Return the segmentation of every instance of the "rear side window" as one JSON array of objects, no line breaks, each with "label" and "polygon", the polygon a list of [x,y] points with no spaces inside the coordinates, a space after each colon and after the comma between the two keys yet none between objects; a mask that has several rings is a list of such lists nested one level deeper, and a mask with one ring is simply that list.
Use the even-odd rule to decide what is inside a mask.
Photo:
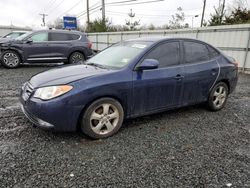
[{"label": "rear side window", "polygon": [[54,32],[50,33],[50,35],[49,40],[52,41],[67,41],[71,40],[70,34],[64,33],[55,33]]},{"label": "rear side window", "polygon": [[210,56],[210,58],[214,58],[218,56],[219,54],[215,49],[208,45],[207,46]]},{"label": "rear side window", "polygon": [[80,35],[75,34],[71,34],[70,37],[71,40],[78,40],[80,37]]},{"label": "rear side window", "polygon": [[206,45],[200,43],[192,42],[184,42],[185,61],[187,63],[198,63],[203,61],[207,61],[211,58],[209,58],[209,53],[207,48]]},{"label": "rear side window", "polygon": [[159,66],[160,68],[174,65],[178,65],[179,63],[179,42],[177,41],[175,42],[169,42],[162,44],[161,44],[154,49],[145,56],[145,59],[155,59],[159,61]]}]

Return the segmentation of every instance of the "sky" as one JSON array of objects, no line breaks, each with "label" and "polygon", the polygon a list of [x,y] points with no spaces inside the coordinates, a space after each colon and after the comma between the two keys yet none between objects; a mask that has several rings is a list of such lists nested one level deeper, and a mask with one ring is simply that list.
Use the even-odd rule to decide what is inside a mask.
[{"label": "sky", "polygon": [[[129,20],[128,13],[132,10],[135,15],[134,21],[140,20],[140,25],[148,25],[153,24],[157,26],[168,24],[172,14],[175,14],[178,7],[182,7],[183,11],[185,14],[185,23],[188,23],[191,27],[193,19],[193,26],[197,28],[200,24],[203,4],[203,0],[167,0],[156,2],[130,5],[133,3],[144,2],[153,0],[134,0],[134,2],[129,2],[122,4],[124,5],[115,4],[115,2],[126,1],[132,1],[130,0],[105,0],[105,9],[106,15],[113,24],[118,25],[125,25],[125,20]],[[42,16],[38,14],[44,13],[47,14],[46,19],[46,23],[52,23],[56,18],[61,18],[65,15],[77,16],[79,21],[82,25],[86,23],[87,16],[86,15],[86,0],[0,0],[0,25],[5,25],[26,26],[34,28],[40,27],[42,23]],[[90,9],[98,7],[90,12],[90,21],[102,17],[102,12],[98,6],[101,5],[101,0],[89,0],[89,5]],[[209,19],[209,15],[214,12],[214,6],[218,6],[219,0],[207,0],[205,15],[205,20]],[[226,0],[226,6],[234,5],[236,0]],[[248,8],[250,4],[250,0],[243,0]],[[194,15],[199,15],[198,17],[194,17]]]}]

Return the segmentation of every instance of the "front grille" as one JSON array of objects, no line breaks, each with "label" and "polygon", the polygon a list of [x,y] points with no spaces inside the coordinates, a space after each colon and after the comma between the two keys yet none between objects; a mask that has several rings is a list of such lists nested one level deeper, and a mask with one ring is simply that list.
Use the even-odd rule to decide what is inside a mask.
[{"label": "front grille", "polygon": [[34,90],[34,89],[30,83],[28,82],[26,82],[23,87],[22,94],[23,99],[26,101],[28,100]]}]

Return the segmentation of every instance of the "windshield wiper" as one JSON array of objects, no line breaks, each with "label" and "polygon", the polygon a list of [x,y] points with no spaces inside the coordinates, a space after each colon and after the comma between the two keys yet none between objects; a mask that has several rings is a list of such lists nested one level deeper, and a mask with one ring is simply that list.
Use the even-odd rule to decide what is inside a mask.
[{"label": "windshield wiper", "polygon": [[90,63],[86,63],[86,65],[94,66],[99,68],[106,69],[108,68],[106,66],[95,63],[89,62]]}]

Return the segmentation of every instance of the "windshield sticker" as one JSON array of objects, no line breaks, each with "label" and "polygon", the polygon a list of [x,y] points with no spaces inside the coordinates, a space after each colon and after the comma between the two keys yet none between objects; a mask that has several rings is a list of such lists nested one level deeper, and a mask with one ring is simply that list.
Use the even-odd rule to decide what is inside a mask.
[{"label": "windshield sticker", "polygon": [[140,44],[133,44],[131,47],[143,49],[147,46],[146,45]]},{"label": "windshield sticker", "polygon": [[128,63],[129,61],[129,59],[127,58],[123,58],[121,61],[121,63]]}]

